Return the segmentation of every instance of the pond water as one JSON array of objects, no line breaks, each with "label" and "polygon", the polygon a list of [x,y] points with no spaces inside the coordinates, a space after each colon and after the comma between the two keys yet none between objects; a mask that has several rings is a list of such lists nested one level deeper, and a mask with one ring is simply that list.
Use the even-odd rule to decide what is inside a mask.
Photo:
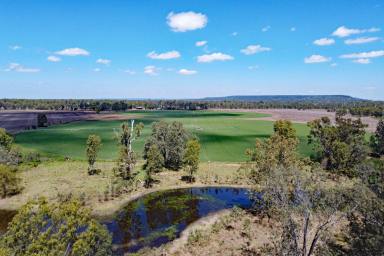
[{"label": "pond water", "polygon": [[[188,225],[209,214],[236,206],[243,208],[249,208],[253,205],[250,197],[249,190],[242,188],[220,187],[206,187],[202,188],[189,188],[164,191],[151,193],[131,202],[109,219],[100,221],[107,226],[113,237],[114,255],[122,255],[127,252],[135,252],[145,247],[156,247],[166,243],[178,237],[181,233]],[[12,211],[4,211],[0,210],[0,236],[5,233],[7,225],[12,219],[16,212]]]},{"label": "pond water", "polygon": [[248,190],[243,188],[217,187],[206,187],[204,188],[195,188],[179,189],[152,193],[144,196],[130,203],[115,215],[111,220],[103,222],[113,235],[114,250],[116,255],[122,255],[126,252],[135,252],[145,247],[156,247],[168,242],[178,237],[183,230],[191,223],[211,213],[237,206],[243,208],[250,208],[252,205]]}]

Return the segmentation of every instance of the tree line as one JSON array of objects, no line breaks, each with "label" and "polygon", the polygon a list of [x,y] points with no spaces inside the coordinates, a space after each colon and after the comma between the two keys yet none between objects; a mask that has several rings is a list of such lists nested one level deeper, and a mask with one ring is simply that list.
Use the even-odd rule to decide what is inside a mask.
[{"label": "tree line", "polygon": [[266,109],[271,108],[294,109],[325,109],[331,111],[335,111],[339,110],[344,111],[356,116],[365,116],[384,117],[384,101],[378,101],[361,100],[357,99],[352,101],[328,101],[319,99],[320,100],[262,100],[258,101],[222,100],[111,100],[79,99],[64,100],[58,99],[54,100],[35,99],[0,99],[0,109],[15,110],[42,110],[93,111],[99,112],[104,111],[125,111],[134,109],[165,110],[194,110],[217,109]]}]

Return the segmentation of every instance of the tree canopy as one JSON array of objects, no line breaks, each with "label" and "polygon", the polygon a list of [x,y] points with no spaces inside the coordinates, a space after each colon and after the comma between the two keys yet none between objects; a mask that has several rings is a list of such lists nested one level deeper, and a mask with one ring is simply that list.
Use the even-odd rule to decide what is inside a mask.
[{"label": "tree canopy", "polygon": [[336,116],[336,124],[332,124],[330,119],[326,117],[309,122],[308,125],[310,128],[309,143],[314,144],[318,160],[322,161],[325,165],[326,169],[345,173],[349,175],[353,175],[353,168],[367,157],[367,149],[365,139],[365,129],[366,125],[363,124],[360,119],[356,119],[346,118],[342,116]]},{"label": "tree canopy", "polygon": [[111,237],[107,230],[95,220],[91,218],[89,210],[81,207],[80,202],[74,200],[58,203],[48,203],[44,198],[37,201],[32,201],[28,203],[20,209],[9,225],[6,233],[1,239],[0,246],[3,251],[7,251],[12,255],[29,256],[33,255],[38,256],[55,256],[59,255],[76,256],[80,255],[97,256],[103,256],[112,255]]},{"label": "tree canopy", "polygon": [[98,152],[101,146],[101,139],[99,136],[95,135],[89,135],[89,136],[86,143],[86,153],[89,166],[88,169],[88,173],[91,175],[95,173],[96,171],[94,167],[94,163],[95,164]]},{"label": "tree canopy", "polygon": [[147,159],[147,154],[152,144],[158,145],[157,146],[163,156],[164,160],[164,167],[173,170],[179,170],[183,165],[183,159],[186,147],[186,144],[189,138],[189,134],[187,132],[184,128],[182,123],[176,122],[168,123],[164,121],[153,123],[152,128],[152,134],[148,139],[145,145],[144,152],[144,158]]}]

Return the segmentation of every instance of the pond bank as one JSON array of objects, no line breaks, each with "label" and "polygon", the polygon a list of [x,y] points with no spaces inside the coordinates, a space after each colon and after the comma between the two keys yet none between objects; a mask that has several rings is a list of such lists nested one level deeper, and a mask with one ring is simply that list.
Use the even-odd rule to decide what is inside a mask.
[{"label": "pond bank", "polygon": [[[190,186],[187,188],[179,188],[167,190],[161,190],[143,195],[134,200],[133,199],[117,212],[109,219],[100,220],[107,228],[112,235],[115,255],[121,255],[138,251],[147,248],[156,248],[180,237],[179,244],[184,244],[188,238],[188,234],[196,228],[204,224],[207,225],[213,224],[217,219],[212,217],[216,213],[231,209],[236,206],[247,210],[253,206],[249,188],[229,186]],[[187,228],[188,232],[184,232]]]},{"label": "pond bank", "polygon": [[238,188],[251,189],[251,185],[245,185],[223,184],[203,184],[195,184],[175,185],[162,187],[152,188],[148,189],[144,191],[140,191],[130,194],[125,195],[120,198],[110,201],[106,202],[101,205],[104,207],[99,207],[92,210],[92,215],[101,220],[110,218],[117,212],[129,203],[149,194],[159,192],[163,192],[169,190],[181,189],[192,188],[211,188],[215,187],[228,188]]}]

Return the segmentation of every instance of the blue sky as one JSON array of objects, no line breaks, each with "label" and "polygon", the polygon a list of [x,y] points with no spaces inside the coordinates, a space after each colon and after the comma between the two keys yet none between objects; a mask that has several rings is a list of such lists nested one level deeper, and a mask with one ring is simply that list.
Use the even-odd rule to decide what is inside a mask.
[{"label": "blue sky", "polygon": [[209,96],[282,94],[344,94],[371,99],[384,99],[384,2],[380,0],[319,0],[315,1],[261,0],[244,1],[226,0],[163,1],[83,0],[44,0],[0,0],[0,97],[15,98],[193,98]]}]

